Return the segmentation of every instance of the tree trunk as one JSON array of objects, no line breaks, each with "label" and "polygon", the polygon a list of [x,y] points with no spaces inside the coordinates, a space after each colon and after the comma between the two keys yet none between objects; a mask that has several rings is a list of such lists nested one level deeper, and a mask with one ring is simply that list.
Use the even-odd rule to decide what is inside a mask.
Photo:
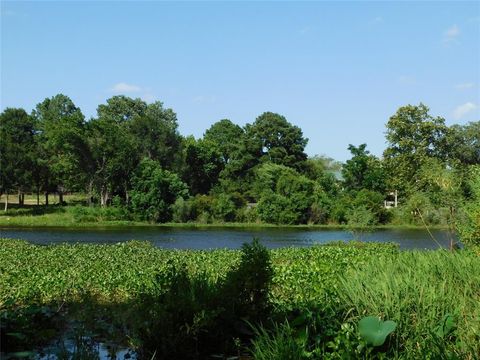
[{"label": "tree trunk", "polygon": [[40,192],[38,188],[37,189],[36,193],[37,201],[37,206],[39,206],[40,202]]},{"label": "tree trunk", "polygon": [[61,191],[59,191],[59,204],[62,205],[63,205],[63,192]]},{"label": "tree trunk", "polygon": [[48,206],[49,204],[49,193],[47,192],[45,192],[45,205]]},{"label": "tree trunk", "polygon": [[6,197],[4,211],[6,212],[8,209],[8,192],[6,192],[5,196],[6,194]]},{"label": "tree trunk", "polygon": [[100,193],[101,201],[101,207],[103,207],[107,206],[108,198],[109,194],[108,193],[108,189],[107,191],[106,187],[102,187],[101,194]]},{"label": "tree trunk", "polygon": [[129,194],[128,189],[127,182],[124,183],[125,197],[126,205],[130,204],[129,203]]}]

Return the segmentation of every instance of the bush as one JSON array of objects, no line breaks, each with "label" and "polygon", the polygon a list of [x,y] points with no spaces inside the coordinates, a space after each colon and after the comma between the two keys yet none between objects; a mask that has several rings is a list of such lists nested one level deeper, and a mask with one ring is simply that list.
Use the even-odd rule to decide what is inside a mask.
[{"label": "bush", "polygon": [[219,195],[215,197],[213,201],[212,208],[213,214],[216,220],[224,221],[228,222],[235,221],[236,213],[237,208],[230,195],[223,194],[219,194]]},{"label": "bush", "polygon": [[142,357],[151,359],[154,354],[160,358],[185,359],[203,357],[219,350],[227,351],[233,347],[232,340],[246,334],[243,330],[247,327],[247,321],[257,324],[269,315],[269,305],[268,298],[273,272],[268,250],[255,240],[250,244],[243,244],[240,265],[229,271],[224,279],[215,282],[204,272],[191,277],[187,270],[187,264],[177,263],[173,261],[168,262],[167,269],[157,275],[155,292],[142,295],[139,305],[135,310],[135,326],[133,337],[138,339]]},{"label": "bush", "polygon": [[176,174],[162,169],[158,163],[149,159],[144,159],[139,165],[132,181],[133,188],[131,192],[131,206],[133,211],[140,219],[157,222],[166,222],[172,219],[173,206],[178,198],[186,198],[188,195],[188,189],[186,184],[182,182]]},{"label": "bush", "polygon": [[462,215],[456,225],[461,241],[465,244],[472,245],[480,245],[480,166],[472,167],[471,174],[471,179],[469,183],[472,197],[461,209]]},{"label": "bush", "polygon": [[193,206],[193,201],[190,199],[186,200],[180,197],[175,202],[172,206],[172,221],[179,223],[183,223],[195,220],[196,218]]},{"label": "bush", "polygon": [[130,220],[131,218],[130,214],[127,208],[123,206],[98,207],[94,206],[89,207],[77,205],[67,210],[72,214],[72,215],[75,222],[83,223],[96,222],[109,221]]}]

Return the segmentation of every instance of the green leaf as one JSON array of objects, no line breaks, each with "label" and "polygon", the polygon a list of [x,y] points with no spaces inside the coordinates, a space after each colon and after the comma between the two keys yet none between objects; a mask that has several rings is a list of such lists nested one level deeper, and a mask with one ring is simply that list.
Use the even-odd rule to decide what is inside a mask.
[{"label": "green leaf", "polygon": [[438,337],[443,338],[453,332],[456,328],[456,323],[455,318],[454,316],[450,314],[446,314],[442,319],[440,323],[435,329],[435,333]]},{"label": "green leaf", "polygon": [[362,338],[370,345],[375,346],[379,346],[383,345],[388,335],[394,331],[397,325],[394,321],[386,320],[388,321],[383,321],[379,318],[375,316],[369,316],[360,320],[359,325],[359,332]]}]

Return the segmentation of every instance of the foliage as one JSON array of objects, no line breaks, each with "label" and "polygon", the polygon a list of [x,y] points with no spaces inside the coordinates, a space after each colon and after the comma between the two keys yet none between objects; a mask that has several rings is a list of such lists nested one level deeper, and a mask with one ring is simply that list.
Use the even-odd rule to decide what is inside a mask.
[{"label": "foliage", "polygon": [[344,274],[341,288],[338,294],[341,301],[349,312],[349,318],[355,320],[367,313],[396,321],[397,328],[391,339],[391,353],[400,352],[408,354],[408,358],[424,358],[426,353],[430,352],[429,356],[436,354],[437,349],[431,345],[435,339],[431,334],[445,314],[463,314],[459,322],[455,338],[445,339],[444,345],[447,350],[454,353],[461,359],[469,354],[479,353],[479,343],[480,329],[474,319],[479,316],[478,297],[480,287],[478,262],[480,257],[467,252],[450,253],[443,251],[435,252],[401,252],[392,257],[379,256],[376,261],[366,263],[361,271],[348,271]]},{"label": "foliage", "polygon": [[237,152],[244,134],[244,130],[239,126],[227,119],[223,119],[213,124],[205,133],[204,138],[205,141],[215,144],[215,146],[221,154],[222,160],[224,164],[228,164],[236,152]]},{"label": "foliage", "polygon": [[68,210],[72,215],[74,221],[78,223],[87,223],[104,222],[120,220],[131,220],[131,215],[125,207],[122,206],[96,207],[75,206]]},{"label": "foliage", "polygon": [[222,193],[214,198],[212,210],[214,216],[217,220],[222,221],[228,222],[235,221],[236,213],[237,208],[231,196]]},{"label": "foliage", "polygon": [[142,112],[137,116],[132,117],[129,128],[135,139],[136,145],[141,157],[147,157],[158,162],[163,168],[170,169],[174,168],[178,159],[181,143],[181,138],[177,130],[178,127],[176,115],[172,109],[164,109],[162,103],[158,101],[147,105]]},{"label": "foliage", "polygon": [[[233,339],[253,336],[241,318],[248,318],[259,331],[253,350],[257,354],[286,349],[311,357],[338,359],[344,356],[357,357],[415,359],[450,354],[459,358],[470,358],[479,352],[480,331],[478,327],[480,282],[478,250],[414,252],[402,251],[387,245],[357,243],[303,248],[287,248],[267,251],[254,244],[248,246],[243,252],[223,250],[205,251],[178,251],[157,249],[146,243],[133,242],[111,245],[80,245],[38,246],[19,241],[5,239],[0,241],[0,312],[8,311],[10,318],[32,303],[57,310],[63,303],[71,315],[76,301],[81,313],[107,322],[107,328],[118,328],[125,335],[128,331],[130,346],[147,350],[147,339],[152,344],[167,344],[170,349],[181,343],[177,351],[191,351],[187,356],[194,356],[200,351],[212,351],[212,344],[230,344],[228,352],[234,352]],[[355,328],[366,313],[395,321],[398,327],[383,346],[373,349],[362,342]],[[266,315],[269,319],[262,322],[265,333],[257,321]],[[22,351],[32,349],[28,347],[16,347]],[[11,321],[12,328],[21,329]],[[289,325],[282,325],[287,317]],[[46,319],[37,324],[46,324]]]},{"label": "foliage", "polygon": [[22,109],[7,108],[0,116],[0,181],[0,193],[5,193],[12,190],[17,187],[26,189],[32,180],[32,169],[35,162],[34,154],[35,150],[34,133],[35,133],[34,120]]},{"label": "foliage", "polygon": [[362,318],[359,322],[359,332],[361,337],[365,340],[368,345],[376,346],[380,346],[384,344],[388,335],[389,335],[394,331],[396,327],[396,322],[389,320],[383,321],[379,318],[375,316],[370,316]]},{"label": "foliage", "polygon": [[[429,109],[424,104],[403,106],[388,120],[386,135],[388,146],[382,159],[369,154],[366,144],[348,147],[352,156],[344,165],[326,156],[308,156],[304,153],[307,140],[300,129],[278,113],[266,112],[257,117],[254,122],[241,127],[226,119],[214,123],[201,138],[179,136],[176,113],[159,102],[149,103],[124,96],[113,96],[97,107],[97,116],[86,122],[80,109],[65,95],[59,94],[38,104],[30,117],[23,109],[5,109],[0,116],[1,153],[0,194],[18,192],[20,207],[29,193],[36,193],[36,203],[49,205],[49,193],[59,194],[59,203],[64,204],[64,197],[73,191],[86,194],[84,204],[116,208],[111,210],[74,209],[63,212],[63,218],[55,209],[47,209],[52,215],[24,220],[34,225],[53,217],[73,223],[91,223],[101,221],[166,221],[207,223],[240,221],[285,224],[351,224],[358,215],[374,214],[370,224],[437,224],[449,227],[453,233],[455,223],[468,223],[469,206],[462,205],[472,197],[468,181],[470,168],[478,163],[478,122],[447,127],[443,119],[429,114]],[[151,165],[162,170],[153,182],[139,176],[142,159],[149,159]],[[384,201],[398,189],[400,209],[384,209]],[[422,212],[416,211],[417,194],[428,199]],[[185,183],[192,198],[188,198],[178,179]],[[158,187],[162,178],[173,186]],[[2,196],[6,212],[8,208],[6,196]],[[40,192],[45,193],[45,200],[40,200]],[[20,221],[18,216],[11,224]]]},{"label": "foliage", "polygon": [[472,245],[480,245],[480,166],[476,166],[471,169],[470,190],[473,197],[463,206],[462,211],[463,215],[457,223],[457,230],[461,239],[465,244]]},{"label": "foliage", "polygon": [[74,189],[84,183],[83,175],[86,168],[89,154],[85,141],[85,125],[84,116],[79,108],[75,106],[71,99],[61,93],[53,97],[45,99],[43,102],[38,104],[32,114],[36,122],[39,131],[38,136],[38,142],[42,154],[45,155],[43,162],[48,169],[50,177],[45,180],[60,187],[59,192],[63,193],[63,187]]},{"label": "foliage", "polygon": [[187,138],[184,145],[185,159],[185,167],[183,177],[184,181],[188,184],[193,194],[207,194],[218,181],[220,173],[223,169],[224,165],[222,162],[221,155],[215,144],[207,140],[196,140],[192,138]]},{"label": "foliage", "polygon": [[480,121],[472,122],[465,125],[453,125],[449,130],[447,140],[448,144],[450,161],[454,164],[458,162],[465,165],[476,165],[480,164]]},{"label": "foliage", "polygon": [[256,119],[252,126],[246,128],[246,135],[256,140],[260,147],[261,157],[261,161],[267,160],[279,164],[299,168],[302,162],[306,159],[306,155],[303,151],[308,139],[303,138],[301,129],[289,123],[283,116],[269,112],[265,112]]},{"label": "foliage", "polygon": [[358,190],[365,189],[378,192],[385,192],[386,186],[385,182],[386,178],[383,166],[379,159],[370,154],[366,149],[367,144],[361,144],[360,146],[356,147],[350,144],[348,148],[352,154],[352,158],[345,163],[342,169],[342,173],[346,189],[351,190]]},{"label": "foliage", "polygon": [[181,181],[177,175],[161,168],[154,160],[144,159],[139,165],[134,178],[134,187],[131,193],[131,204],[133,212],[143,219],[159,222],[165,222],[171,220],[172,214],[172,206],[179,197],[186,198],[188,194],[188,187]]},{"label": "foliage", "polygon": [[417,106],[411,105],[400,107],[394,115],[389,120],[386,125],[386,138],[388,146],[384,153],[385,162],[387,171],[390,176],[390,189],[397,189],[403,194],[411,190],[410,188],[419,180],[419,175],[418,171],[427,159],[434,158],[443,161],[446,159],[448,151],[447,142],[447,137],[448,129],[443,118],[430,116],[428,107],[421,103]]},{"label": "foliage", "polygon": [[255,192],[259,200],[257,210],[259,216],[261,220],[268,223],[285,224],[291,224],[306,223],[309,218],[309,211],[313,203],[316,189],[315,183],[311,180],[292,169],[285,166],[267,163],[258,168],[257,173],[257,179],[254,186]]},{"label": "foliage", "polygon": [[295,338],[295,333],[288,323],[288,322],[278,325],[276,324],[273,331],[269,332],[264,328],[256,329],[256,336],[252,343],[252,355],[254,359],[261,360],[282,359],[297,360],[306,359],[306,338]]}]

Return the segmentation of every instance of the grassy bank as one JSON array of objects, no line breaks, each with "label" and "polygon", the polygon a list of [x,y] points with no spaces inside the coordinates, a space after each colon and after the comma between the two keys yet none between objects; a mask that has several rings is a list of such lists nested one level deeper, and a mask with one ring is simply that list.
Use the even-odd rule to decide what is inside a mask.
[{"label": "grassy bank", "polygon": [[[288,339],[296,339],[293,351],[302,356],[292,358],[395,358],[410,359],[443,357],[473,359],[480,351],[480,252],[476,250],[419,252],[415,251],[399,252],[393,245],[358,244],[321,246],[309,248],[289,248],[269,251],[273,275],[268,294],[269,321],[253,344],[242,336],[245,326],[222,329],[225,333],[238,334],[242,352],[265,353],[271,358],[276,358]],[[229,302],[229,283],[245,259],[240,251],[222,250],[208,251],[176,251],[159,249],[142,242],[132,242],[115,245],[81,245],[35,246],[22,241],[3,239],[0,243],[0,307],[5,320],[6,313],[17,327],[16,332],[28,332],[29,326],[22,326],[28,317],[21,312],[34,306],[40,307],[43,315],[45,307],[57,318],[59,313],[80,314],[83,322],[88,323],[89,316],[95,316],[95,324],[103,324],[134,349],[163,334],[167,334],[153,341],[157,344],[175,340],[168,336],[173,314],[189,313],[188,321],[182,318],[176,339],[181,338],[180,333],[198,345],[219,326],[215,321]],[[368,314],[395,321],[397,327],[382,348],[370,348],[363,343],[357,332],[358,321]],[[145,323],[156,317],[161,319],[148,334],[128,332],[139,319]],[[249,272],[254,272],[252,279],[257,279],[262,270],[257,262],[250,262],[240,277],[249,278]],[[448,331],[440,332],[439,327],[446,318],[453,324]],[[45,327],[60,326],[48,317]],[[220,303],[212,307],[218,296],[220,288]],[[163,299],[161,307],[155,302],[157,298]],[[164,309],[175,309],[173,313]]]},{"label": "grassy bank", "polygon": [[[14,205],[6,212],[0,211],[0,227],[59,227],[82,228],[120,227],[133,226],[177,227],[188,228],[224,227],[237,228],[261,228],[265,227],[280,228],[337,229],[348,229],[352,227],[342,224],[278,225],[258,222],[254,223],[223,222],[203,223],[198,222],[178,223],[173,222],[165,223],[150,223],[145,221],[123,220],[116,220],[122,217],[121,209],[107,208],[103,210],[98,208],[91,208],[80,206],[57,206],[55,205],[47,207],[43,206],[29,205],[20,208]],[[389,224],[385,225],[372,226],[371,229],[420,229],[425,227],[409,224]],[[447,229],[447,227],[442,225],[431,225],[429,229]]]}]

